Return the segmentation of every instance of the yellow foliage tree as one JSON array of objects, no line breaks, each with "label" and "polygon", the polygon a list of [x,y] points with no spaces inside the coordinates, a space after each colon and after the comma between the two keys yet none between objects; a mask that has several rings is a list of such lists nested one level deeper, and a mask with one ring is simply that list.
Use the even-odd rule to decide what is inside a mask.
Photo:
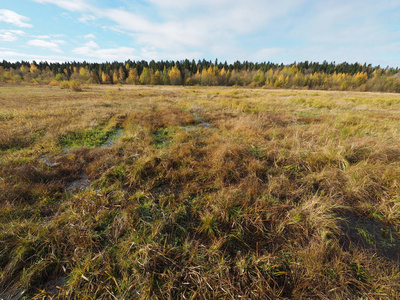
[{"label": "yellow foliage tree", "polygon": [[170,69],[168,76],[169,74],[170,83],[173,85],[180,85],[182,82],[181,73],[179,69],[175,66]]},{"label": "yellow foliage tree", "polygon": [[37,73],[38,71],[38,69],[36,65],[32,63],[31,65],[30,63],[30,73]]},{"label": "yellow foliage tree", "polygon": [[150,84],[151,76],[149,69],[145,67],[146,68],[143,68],[142,72],[139,78],[140,85],[141,84],[145,85],[146,84]]},{"label": "yellow foliage tree", "polygon": [[136,68],[134,68],[129,70],[128,78],[126,80],[127,83],[132,84],[138,84],[138,73]]},{"label": "yellow foliage tree", "polygon": [[154,74],[152,74],[151,78],[151,82],[149,82],[153,85],[157,85],[161,84],[161,73],[158,69]]}]

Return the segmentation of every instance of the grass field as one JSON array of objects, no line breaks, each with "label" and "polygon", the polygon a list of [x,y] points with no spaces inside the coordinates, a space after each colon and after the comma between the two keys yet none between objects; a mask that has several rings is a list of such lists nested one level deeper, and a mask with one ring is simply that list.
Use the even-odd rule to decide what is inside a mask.
[{"label": "grass field", "polygon": [[0,89],[0,298],[29,299],[400,299],[400,94],[254,89],[238,88],[90,86],[79,93],[57,87],[38,87],[6,86]]}]

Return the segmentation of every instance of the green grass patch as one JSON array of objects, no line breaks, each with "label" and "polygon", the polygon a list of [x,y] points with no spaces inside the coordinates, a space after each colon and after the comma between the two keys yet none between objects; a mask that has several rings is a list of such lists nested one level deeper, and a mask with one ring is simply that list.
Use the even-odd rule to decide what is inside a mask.
[{"label": "green grass patch", "polygon": [[84,147],[92,148],[101,146],[107,143],[117,132],[118,128],[115,127],[107,130],[102,129],[80,130],[75,131],[59,137],[59,144],[64,148],[71,149],[75,148]]},{"label": "green grass patch", "polygon": [[167,128],[159,128],[161,129],[157,129],[154,134],[154,145],[159,148],[163,148],[168,147],[171,142],[171,137],[172,139],[173,132],[171,129]]}]

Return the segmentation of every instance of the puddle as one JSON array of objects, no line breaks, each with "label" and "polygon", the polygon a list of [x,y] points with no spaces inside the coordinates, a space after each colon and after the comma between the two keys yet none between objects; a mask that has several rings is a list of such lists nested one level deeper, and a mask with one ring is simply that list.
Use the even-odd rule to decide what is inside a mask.
[{"label": "puddle", "polygon": [[198,123],[194,126],[184,126],[183,128],[188,131],[199,130],[197,129],[204,128],[212,128],[212,127],[211,123],[206,122],[205,120],[200,117],[197,113],[193,112],[192,114],[196,120],[197,122]]},{"label": "puddle", "polygon": [[64,277],[58,277],[46,283],[44,287],[47,292],[48,293],[49,293],[51,297],[56,297],[60,290],[60,287],[64,286],[66,282],[66,278]]},{"label": "puddle", "polygon": [[106,140],[106,142],[100,147],[108,148],[115,144],[120,137],[124,135],[124,130],[122,128],[118,128],[115,133]]},{"label": "puddle", "polygon": [[24,292],[19,292],[19,293],[17,292],[13,294],[11,294],[4,292],[5,293],[0,293],[0,300],[16,300],[23,299],[23,296]]},{"label": "puddle", "polygon": [[363,219],[351,213],[345,215],[341,225],[346,234],[341,241],[342,245],[345,249],[349,249],[350,245],[354,245],[366,251],[371,251],[376,253],[399,264],[400,262],[400,241],[395,229],[387,225],[380,221],[368,219]]},{"label": "puddle", "polygon": [[[90,187],[92,181],[89,179],[86,173],[82,172],[77,179],[74,180],[66,183],[64,187],[65,191],[69,193],[71,193],[77,191],[81,191],[89,187]],[[42,163],[51,168],[54,168],[60,165],[60,163],[54,162],[50,160],[46,157],[43,157],[39,159]],[[1,300],[1,296],[0,299]]]},{"label": "puddle", "polygon": [[79,176],[79,178],[73,181],[66,184],[65,186],[65,190],[69,193],[85,190],[86,188],[90,187],[90,186],[92,182],[85,173],[81,173]]},{"label": "puddle", "polygon": [[196,119],[198,123],[198,126],[201,126],[206,128],[210,128],[211,126],[211,124],[207,122],[203,119],[196,113],[193,113],[193,115]]},{"label": "puddle", "polygon": [[53,168],[54,167],[58,166],[59,164],[60,163],[56,163],[51,161],[46,157],[43,157],[39,160],[43,163],[49,167]]},{"label": "puddle", "polygon": [[[67,183],[64,188],[67,193],[71,193],[84,190],[90,187],[92,181],[88,177],[88,175],[84,172],[82,172],[77,179]],[[118,128],[113,135],[110,136],[103,144],[99,146],[93,148],[108,148],[114,145],[121,136],[123,136],[124,132],[123,128]],[[42,158],[41,161],[50,167],[54,167],[59,164],[52,162],[46,158]],[[69,152],[72,149],[63,146],[62,151],[65,153]]]}]

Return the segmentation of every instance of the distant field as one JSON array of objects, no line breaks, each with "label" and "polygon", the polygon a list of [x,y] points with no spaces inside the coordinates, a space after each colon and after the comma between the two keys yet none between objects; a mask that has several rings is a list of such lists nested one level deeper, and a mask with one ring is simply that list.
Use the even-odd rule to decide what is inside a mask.
[{"label": "distant field", "polygon": [[0,87],[0,298],[29,299],[377,299],[400,299],[400,94],[195,87],[95,86],[77,92],[57,87]]}]

